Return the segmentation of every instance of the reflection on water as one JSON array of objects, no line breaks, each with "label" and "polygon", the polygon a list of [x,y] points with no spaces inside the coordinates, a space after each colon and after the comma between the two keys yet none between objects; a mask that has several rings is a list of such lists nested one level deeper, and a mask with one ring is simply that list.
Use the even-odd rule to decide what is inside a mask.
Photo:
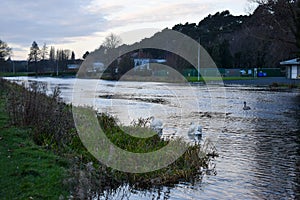
[{"label": "reflection on water", "polygon": [[[147,191],[137,191],[127,186],[121,187],[117,190],[104,193],[100,198],[107,199],[300,199],[300,94],[296,91],[287,91],[279,92],[247,87],[232,87],[228,88],[220,87],[207,88],[195,85],[187,86],[158,83],[147,83],[123,82],[119,83],[113,82],[86,80],[85,84],[88,89],[90,84],[98,84],[96,91],[85,91],[82,95],[82,104],[91,105],[103,111],[110,112],[117,115],[124,124],[129,123],[134,117],[152,115],[158,116],[165,122],[166,130],[182,128],[182,132],[177,132],[177,136],[184,136],[184,131],[188,128],[188,124],[192,121],[198,120],[203,127],[205,137],[213,139],[220,155],[212,164],[216,164],[216,171],[212,173],[207,173],[197,183],[181,183],[174,187],[155,188]],[[65,101],[72,102],[72,89],[75,79],[63,79],[43,78],[38,80],[48,82],[49,90],[56,85],[62,86],[62,94]],[[192,106],[180,110],[181,102],[185,97],[188,102],[192,102]],[[244,100],[252,108],[249,112],[242,110]],[[191,86],[195,94],[190,94],[184,91],[189,91]],[[220,95],[225,89],[226,95]]]}]

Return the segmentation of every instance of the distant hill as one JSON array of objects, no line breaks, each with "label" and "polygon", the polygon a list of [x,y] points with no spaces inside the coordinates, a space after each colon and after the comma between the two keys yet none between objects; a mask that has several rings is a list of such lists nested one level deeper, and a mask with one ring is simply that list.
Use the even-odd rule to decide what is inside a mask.
[{"label": "distant hill", "polygon": [[[178,24],[172,27],[172,29],[191,37],[196,41],[200,41],[201,44],[210,55],[218,67],[227,68],[271,68],[280,67],[279,62],[291,58],[298,56],[300,43],[300,22],[298,21],[300,14],[298,5],[293,1],[279,0],[274,1],[267,1],[270,3],[259,5],[252,15],[242,16],[234,16],[228,11],[218,12],[213,15],[209,15],[198,23],[192,23]],[[197,63],[197,58],[192,58],[188,61],[166,49],[155,48],[154,44],[158,44],[163,47],[169,47],[183,48],[182,51],[197,52],[197,49],[191,49],[185,46],[178,46],[181,39],[175,38],[169,38],[170,29],[165,29],[150,37],[143,40],[132,45],[123,45],[115,49],[106,49],[102,46],[90,54],[94,57],[89,62],[101,61],[110,66],[106,71],[114,74],[117,65],[120,75],[125,73],[133,68],[132,60],[134,57],[143,58],[167,59],[167,65],[172,67],[181,72],[191,67],[191,63]],[[119,55],[122,55],[118,63],[116,59]],[[150,46],[149,48],[142,48],[146,46]],[[210,67],[204,64],[203,67]],[[87,63],[87,67],[91,65]],[[109,60],[114,58],[116,60]]]},{"label": "distant hill", "polygon": [[193,23],[179,24],[175,25],[172,29],[183,33],[191,37],[196,40],[200,38],[201,44],[210,54],[219,67],[229,68],[234,67],[242,68],[247,67],[279,67],[279,62],[283,60],[297,56],[299,49],[296,44],[296,38],[297,24],[296,17],[297,11],[296,3],[289,3],[285,0],[272,1],[268,4],[261,5],[256,9],[252,15],[246,16],[234,16],[228,11],[219,12],[213,15],[209,15],[197,24]]}]

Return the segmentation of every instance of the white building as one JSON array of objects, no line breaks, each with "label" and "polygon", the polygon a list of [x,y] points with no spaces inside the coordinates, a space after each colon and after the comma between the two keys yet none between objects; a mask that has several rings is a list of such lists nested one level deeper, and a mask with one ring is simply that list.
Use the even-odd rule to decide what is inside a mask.
[{"label": "white building", "polygon": [[134,70],[150,70],[150,63],[164,63],[167,61],[164,59],[157,59],[141,58],[138,58],[134,59]]},{"label": "white building", "polygon": [[102,62],[94,62],[93,65],[93,70],[96,72],[103,72],[105,70],[104,65]]},{"label": "white building", "polygon": [[80,64],[67,64],[67,68],[70,70],[78,70],[80,68]]},{"label": "white building", "polygon": [[286,66],[286,77],[289,79],[300,79],[300,58],[296,58],[294,59],[280,62],[280,65],[282,65]]}]

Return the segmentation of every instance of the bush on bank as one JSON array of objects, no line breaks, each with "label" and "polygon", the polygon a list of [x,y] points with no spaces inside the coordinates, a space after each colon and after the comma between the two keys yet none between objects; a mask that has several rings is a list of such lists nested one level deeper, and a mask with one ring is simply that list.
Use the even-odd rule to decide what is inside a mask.
[{"label": "bush on bank", "polygon": [[[189,146],[186,152],[175,162],[167,167],[153,172],[136,174],[117,171],[102,164],[89,153],[81,142],[76,130],[72,113],[72,106],[66,104],[61,100],[59,88],[55,88],[50,96],[46,94],[46,85],[42,83],[32,82],[27,86],[9,82],[1,79],[0,84],[6,98],[6,110],[9,115],[11,125],[22,127],[31,127],[30,137],[37,145],[54,152],[59,156],[69,160],[68,169],[69,176],[64,181],[69,187],[70,192],[74,197],[83,198],[99,195],[109,188],[116,188],[123,184],[129,184],[137,188],[146,188],[155,186],[172,185],[182,181],[192,181],[201,176],[200,167],[206,168],[211,157],[204,152],[200,152],[200,145],[195,145]],[[156,135],[149,138],[137,138],[129,135],[124,132],[128,127],[121,128],[116,124],[116,119],[109,115],[100,113],[97,118],[107,137],[117,146],[128,151],[141,153],[154,151],[167,145],[168,141],[164,141]],[[128,128],[144,132],[150,132],[144,125],[139,124]],[[189,145],[180,139],[176,139],[183,145]],[[200,158],[199,154],[203,155]]]}]

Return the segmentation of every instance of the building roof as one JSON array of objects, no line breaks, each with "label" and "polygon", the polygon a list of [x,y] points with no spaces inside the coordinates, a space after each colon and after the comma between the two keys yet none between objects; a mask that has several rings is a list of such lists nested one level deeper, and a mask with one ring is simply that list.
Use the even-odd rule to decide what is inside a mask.
[{"label": "building roof", "polygon": [[294,59],[293,59],[285,61],[280,62],[280,65],[300,65],[300,58],[296,58]]}]

